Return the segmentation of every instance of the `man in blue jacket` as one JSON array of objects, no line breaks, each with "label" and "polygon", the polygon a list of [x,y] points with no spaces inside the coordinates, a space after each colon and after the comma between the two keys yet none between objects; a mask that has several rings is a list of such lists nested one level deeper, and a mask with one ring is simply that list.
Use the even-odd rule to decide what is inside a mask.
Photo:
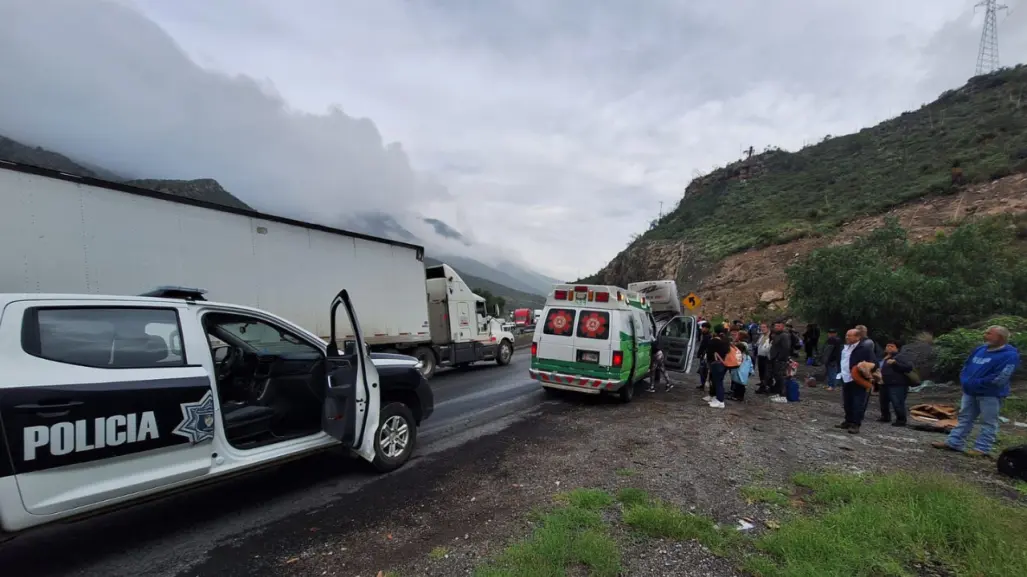
[{"label": "man in blue jacket", "polygon": [[[963,393],[957,426],[952,430],[945,442],[931,443],[937,448],[965,452],[969,455],[980,456],[989,454],[996,440],[999,427],[999,413],[1002,401],[1010,394],[1010,380],[1020,361],[1017,348],[1009,344],[1010,332],[1004,327],[995,325],[988,328],[984,335],[986,343],[974,350],[964,365],[960,375]],[[981,421],[981,429],[973,448],[966,450],[966,442],[979,416]]]}]

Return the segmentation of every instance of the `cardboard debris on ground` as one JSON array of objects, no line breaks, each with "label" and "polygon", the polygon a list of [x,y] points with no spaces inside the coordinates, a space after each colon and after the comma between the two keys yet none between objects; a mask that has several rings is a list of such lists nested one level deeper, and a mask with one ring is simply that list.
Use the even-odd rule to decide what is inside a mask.
[{"label": "cardboard debris on ground", "polygon": [[914,428],[933,432],[948,433],[958,424],[958,410],[955,406],[940,404],[919,404],[910,408],[909,413],[911,424]]}]

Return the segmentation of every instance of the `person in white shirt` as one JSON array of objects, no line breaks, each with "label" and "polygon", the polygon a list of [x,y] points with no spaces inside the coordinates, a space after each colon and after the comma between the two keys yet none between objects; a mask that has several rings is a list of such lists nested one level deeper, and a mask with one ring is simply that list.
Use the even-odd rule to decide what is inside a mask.
[{"label": "person in white shirt", "polygon": [[851,406],[851,396],[845,393],[846,389],[853,387],[853,378],[851,373],[850,362],[852,354],[861,343],[860,333],[856,330],[852,329],[845,334],[845,343],[842,348],[840,365],[840,369],[843,391],[843,405],[845,416],[845,420],[834,427],[846,430],[850,429],[857,420],[853,418],[855,407]]}]

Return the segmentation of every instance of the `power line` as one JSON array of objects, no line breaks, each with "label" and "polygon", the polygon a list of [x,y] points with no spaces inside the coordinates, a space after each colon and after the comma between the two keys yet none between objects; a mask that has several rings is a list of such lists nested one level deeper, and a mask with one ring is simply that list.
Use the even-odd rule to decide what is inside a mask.
[{"label": "power line", "polygon": [[999,53],[998,34],[997,13],[1001,10],[1008,10],[1008,5],[999,5],[997,0],[982,0],[975,5],[975,12],[978,7],[985,7],[985,19],[980,42],[975,74],[980,75],[992,72],[999,68]]}]

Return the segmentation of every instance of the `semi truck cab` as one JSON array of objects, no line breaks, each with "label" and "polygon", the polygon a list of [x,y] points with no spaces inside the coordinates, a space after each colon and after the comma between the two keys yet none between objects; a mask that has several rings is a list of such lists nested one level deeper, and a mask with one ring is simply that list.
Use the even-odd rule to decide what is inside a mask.
[{"label": "semi truck cab", "polygon": [[504,327],[502,319],[487,310],[485,299],[472,292],[456,271],[447,265],[442,264],[425,268],[430,330],[432,348],[420,347],[414,354],[422,364],[422,372],[430,375],[437,366],[464,367],[479,361],[494,361],[500,365],[509,365],[513,352],[514,335]]}]

